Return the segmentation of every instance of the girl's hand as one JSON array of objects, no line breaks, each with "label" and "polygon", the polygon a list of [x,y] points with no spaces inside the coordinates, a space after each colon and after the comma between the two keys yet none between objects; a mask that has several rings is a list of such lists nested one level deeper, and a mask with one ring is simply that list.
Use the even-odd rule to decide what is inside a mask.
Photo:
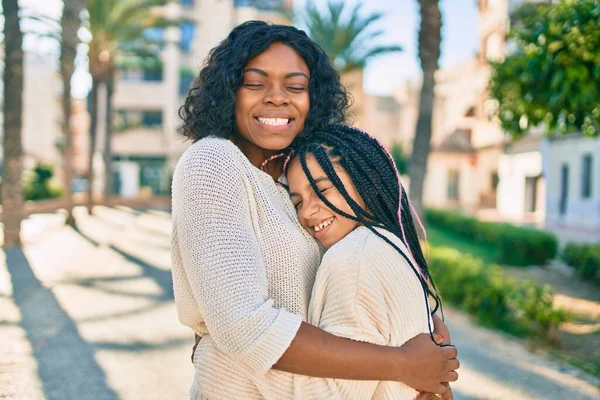
[{"label": "girl's hand", "polygon": [[448,391],[442,395],[435,394],[426,392],[422,392],[417,396],[416,400],[453,400],[453,395],[450,387],[448,383],[443,384],[447,387]]},{"label": "girl's hand", "polygon": [[441,338],[441,343],[436,336],[436,343],[443,345],[447,345],[451,344],[450,333],[448,328],[445,322],[435,313],[432,317],[434,325],[434,333],[438,335],[439,338]]}]

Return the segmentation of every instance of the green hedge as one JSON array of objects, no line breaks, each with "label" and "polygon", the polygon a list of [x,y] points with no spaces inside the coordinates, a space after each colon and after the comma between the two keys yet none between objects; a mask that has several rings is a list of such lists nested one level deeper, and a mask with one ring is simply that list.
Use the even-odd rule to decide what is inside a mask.
[{"label": "green hedge", "polygon": [[515,335],[532,337],[543,341],[557,340],[555,333],[559,324],[568,320],[570,316],[565,311],[553,308],[553,294],[550,286],[541,287],[533,283],[514,280],[506,277],[499,266],[485,265],[478,259],[460,253],[451,248],[432,248],[430,252],[429,268],[443,300],[475,316],[480,324],[496,327]]},{"label": "green hedge", "polygon": [[428,209],[426,213],[427,222],[432,225],[480,243],[497,249],[497,263],[514,266],[543,265],[557,256],[558,242],[555,236],[550,233],[504,223],[485,222],[451,211]]},{"label": "green hedge", "polygon": [[574,267],[580,276],[584,279],[599,283],[600,283],[600,244],[582,244],[568,243],[563,250],[562,255],[563,260],[568,264]]},{"label": "green hedge", "polygon": [[63,192],[62,187],[57,183],[52,181],[54,173],[53,167],[39,162],[34,169],[25,174],[23,181],[23,185],[24,199],[28,201],[30,200],[34,201],[61,197]]}]

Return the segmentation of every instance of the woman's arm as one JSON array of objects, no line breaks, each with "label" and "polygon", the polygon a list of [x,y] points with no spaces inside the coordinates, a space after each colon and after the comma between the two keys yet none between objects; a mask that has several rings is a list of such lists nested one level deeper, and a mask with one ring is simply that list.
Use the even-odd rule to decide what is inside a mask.
[{"label": "woman's arm", "polygon": [[278,370],[310,376],[360,380],[381,380],[400,381],[416,389],[433,393],[443,394],[448,390],[442,383],[457,381],[458,375],[455,371],[459,366],[456,349],[452,347],[440,347],[432,341],[429,335],[421,334],[399,347],[388,347],[354,341],[338,337],[306,323],[303,322],[290,347],[273,367]]}]

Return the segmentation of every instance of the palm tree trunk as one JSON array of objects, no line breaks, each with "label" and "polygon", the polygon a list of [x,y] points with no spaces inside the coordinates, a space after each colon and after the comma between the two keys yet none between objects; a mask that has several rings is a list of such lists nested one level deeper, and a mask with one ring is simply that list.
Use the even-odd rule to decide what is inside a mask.
[{"label": "palm tree trunk", "polygon": [[88,194],[87,199],[87,205],[88,213],[92,214],[94,202],[93,191],[94,193],[94,181],[93,158],[96,151],[96,134],[98,126],[98,88],[101,82],[96,78],[92,76],[92,86],[90,94],[90,120],[89,143],[89,153],[87,174],[88,186],[87,190]]},{"label": "palm tree trunk", "polygon": [[113,130],[114,132],[112,109],[112,101],[114,90],[114,82],[115,78],[114,73],[114,69],[111,67],[107,73],[106,94],[106,122],[105,126],[106,132],[104,137],[105,141],[104,146],[105,182],[104,189],[104,200],[107,204],[113,192],[113,177],[111,165],[112,165],[112,149],[111,145]]},{"label": "palm tree trunk", "polygon": [[417,123],[412,155],[409,164],[410,186],[410,196],[417,212],[422,215],[423,207],[423,193],[427,162],[430,150],[430,143],[432,132],[432,124],[434,101],[435,79],[434,74],[438,67],[438,62],[440,54],[441,34],[441,16],[438,0],[419,0],[421,21],[419,35],[419,56],[423,72],[423,81],[419,103],[419,115]]},{"label": "palm tree trunk", "polygon": [[73,158],[74,156],[71,123],[71,112],[72,108],[71,99],[71,81],[75,66],[75,60],[78,42],[77,33],[80,27],[80,14],[84,6],[82,0],[64,0],[63,14],[61,20],[61,43],[60,70],[63,83],[63,96],[62,100],[63,112],[63,123],[62,127],[63,139],[63,159],[64,193],[66,204],[67,216],[66,223],[71,226],[75,226],[75,221],[72,213],[74,205],[73,200],[72,186],[73,176]]},{"label": "palm tree trunk", "polygon": [[2,199],[3,211],[2,215],[4,226],[4,247],[20,246],[20,228],[23,212],[23,191],[21,179],[23,165],[22,130],[23,88],[23,56],[22,45],[23,37],[20,25],[18,0],[2,0],[4,19],[4,37],[5,61],[3,81],[4,85],[4,125],[3,156],[4,164],[2,180]]}]

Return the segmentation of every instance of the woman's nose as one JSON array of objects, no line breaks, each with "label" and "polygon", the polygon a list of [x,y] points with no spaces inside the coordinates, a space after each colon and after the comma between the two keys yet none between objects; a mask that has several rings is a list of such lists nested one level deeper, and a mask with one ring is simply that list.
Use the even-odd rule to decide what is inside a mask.
[{"label": "woman's nose", "polygon": [[278,85],[272,85],[266,93],[264,99],[264,103],[268,104],[272,104],[276,106],[281,106],[289,104],[289,98],[284,88]]}]

